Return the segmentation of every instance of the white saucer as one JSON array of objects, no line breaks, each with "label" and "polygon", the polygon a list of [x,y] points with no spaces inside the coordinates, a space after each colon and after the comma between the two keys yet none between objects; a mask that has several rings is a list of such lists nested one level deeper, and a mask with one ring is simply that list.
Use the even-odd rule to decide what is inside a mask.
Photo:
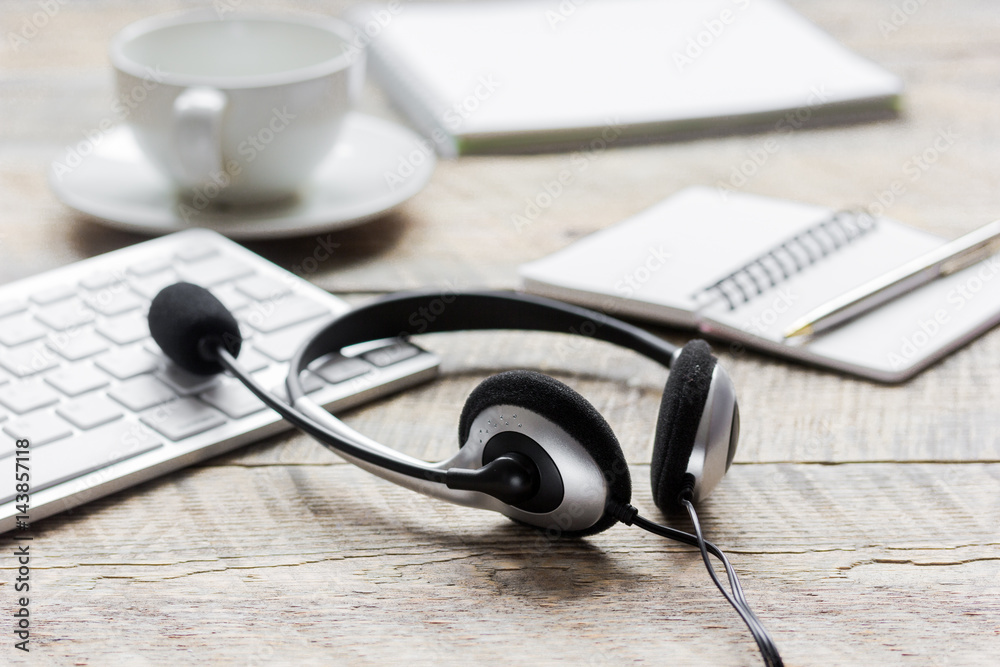
[{"label": "white saucer", "polygon": [[279,204],[197,210],[179,198],[171,184],[146,158],[136,144],[130,129],[125,126],[112,129],[76,167],[67,169],[65,155],[58,156],[49,169],[49,183],[59,199],[72,208],[95,217],[113,227],[146,234],[163,234],[193,227],[207,227],[231,238],[250,239],[298,236],[352,226],[389,211],[421,190],[432,174],[436,160],[429,143],[406,128],[375,117],[352,112],[346,119],[336,147],[319,167],[297,197]]}]

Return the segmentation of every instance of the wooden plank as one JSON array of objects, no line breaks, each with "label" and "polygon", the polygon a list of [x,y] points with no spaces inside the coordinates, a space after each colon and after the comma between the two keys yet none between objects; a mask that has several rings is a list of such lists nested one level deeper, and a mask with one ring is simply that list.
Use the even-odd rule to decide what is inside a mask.
[{"label": "wooden plank", "polygon": [[[36,526],[33,543],[35,654],[68,662],[101,654],[103,662],[136,658],[156,665],[186,656],[222,661],[386,664],[405,655],[408,662],[590,663],[661,662],[668,655],[681,664],[756,664],[752,643],[709,580],[693,550],[622,525],[587,540],[552,540],[501,517],[421,498],[345,465],[270,466],[214,465],[171,476]],[[999,464],[738,465],[700,512],[710,537],[731,555],[752,601],[791,664],[980,664],[996,651],[1000,606],[997,551]],[[657,518],[644,484],[637,484],[635,503]],[[10,563],[5,561],[1,589],[10,586]]]}]

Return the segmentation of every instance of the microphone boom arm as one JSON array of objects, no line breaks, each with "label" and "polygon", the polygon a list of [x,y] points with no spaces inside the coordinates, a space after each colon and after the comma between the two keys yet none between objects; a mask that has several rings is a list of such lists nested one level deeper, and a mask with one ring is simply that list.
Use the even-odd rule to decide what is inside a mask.
[{"label": "microphone boom arm", "polygon": [[444,485],[446,481],[447,471],[434,465],[413,459],[407,461],[398,456],[390,456],[374,451],[336,433],[320,424],[311,416],[305,414],[296,408],[280,400],[262,386],[240,366],[238,361],[221,345],[216,348],[216,357],[220,364],[243,384],[268,407],[275,411],[293,425],[333,450],[354,460],[369,464],[365,469],[381,468],[403,476],[417,479],[439,485]]},{"label": "microphone boom arm", "polygon": [[387,480],[424,494],[461,505],[502,511],[499,504],[514,504],[527,500],[538,491],[538,472],[533,463],[502,456],[483,467],[477,466],[466,451],[461,451],[449,460],[431,464],[392,450],[361,435],[312,402],[304,402],[301,409],[280,400],[259,384],[238,362],[224,346],[218,345],[214,351],[217,361],[263,402],[289,422],[349,462]]}]

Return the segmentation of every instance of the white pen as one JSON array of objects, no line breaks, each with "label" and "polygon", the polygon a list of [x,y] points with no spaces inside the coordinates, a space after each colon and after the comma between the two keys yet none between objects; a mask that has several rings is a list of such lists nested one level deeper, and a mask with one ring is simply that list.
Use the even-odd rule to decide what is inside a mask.
[{"label": "white pen", "polygon": [[926,253],[881,276],[853,289],[813,310],[793,323],[784,334],[785,338],[815,334],[843,323],[941,276],[945,276],[967,267],[1000,251],[1000,219]]}]

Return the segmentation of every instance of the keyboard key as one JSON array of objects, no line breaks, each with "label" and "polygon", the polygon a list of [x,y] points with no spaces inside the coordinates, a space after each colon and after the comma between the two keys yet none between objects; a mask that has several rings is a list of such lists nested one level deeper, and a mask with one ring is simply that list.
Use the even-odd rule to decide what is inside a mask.
[{"label": "keyboard key", "polygon": [[133,275],[140,276],[148,276],[158,272],[163,271],[171,267],[172,262],[169,256],[156,256],[148,257],[143,261],[132,265],[128,267],[127,272]]},{"label": "keyboard key", "polygon": [[32,411],[58,402],[59,395],[40,380],[32,380],[11,384],[0,387],[0,403],[15,413],[24,414]]},{"label": "keyboard key", "polygon": [[95,318],[95,313],[90,309],[79,299],[74,298],[70,300],[64,300],[58,303],[39,309],[35,314],[35,318],[51,328],[60,331],[76,327],[89,322]]},{"label": "keyboard key", "polygon": [[157,370],[160,366],[160,358],[151,354],[141,347],[132,347],[110,352],[97,358],[96,362],[99,367],[110,373],[118,379],[123,380]]},{"label": "keyboard key", "polygon": [[[325,387],[326,383],[322,378],[308,370],[305,370],[301,376],[301,383],[304,393],[309,394],[319,390]],[[282,382],[282,389],[284,390],[286,384]],[[287,392],[283,392],[283,396],[287,397]]]},{"label": "keyboard key", "polygon": [[[325,380],[310,371],[306,370],[301,374],[301,383],[302,389],[305,394],[309,394],[318,391],[326,386]],[[286,403],[289,399],[285,379],[283,376],[280,381],[271,385],[270,392]]]},{"label": "keyboard key", "polygon": [[88,430],[120,418],[125,414],[120,406],[108,398],[102,392],[96,392],[62,405],[55,409],[57,413],[79,429]]},{"label": "keyboard key", "polygon": [[299,346],[306,338],[310,334],[314,332],[316,327],[313,323],[307,325],[291,328],[281,332],[267,336],[262,336],[255,339],[253,343],[254,348],[275,361],[286,362],[290,360]]},{"label": "keyboard key", "polygon": [[72,333],[53,333],[48,336],[45,346],[71,361],[75,361],[92,356],[109,348],[109,342],[89,329]]},{"label": "keyboard key", "polygon": [[217,255],[219,253],[218,249],[209,245],[197,244],[187,244],[181,248],[176,252],[175,257],[181,261],[188,263],[193,262]]},{"label": "keyboard key", "polygon": [[[8,435],[0,436],[0,463],[5,467],[9,465],[13,466],[9,459],[3,458],[12,454],[17,450],[16,443],[17,437]],[[8,416],[0,410],[1,419],[0,417],[0,424],[7,421]]]},{"label": "keyboard key", "polygon": [[254,276],[235,283],[235,287],[241,292],[252,299],[259,301],[272,300],[290,293],[291,289],[288,285],[272,278],[261,276]]},{"label": "keyboard key", "polygon": [[24,311],[27,307],[27,303],[20,299],[5,299],[0,301],[0,318],[4,317]]},{"label": "keyboard key", "polygon": [[129,279],[129,284],[132,289],[146,299],[151,300],[165,287],[179,281],[177,273],[172,270],[141,277],[133,277]]},{"label": "keyboard key", "polygon": [[244,344],[237,359],[241,367],[249,373],[253,373],[263,369],[270,365],[271,361],[251,346]]},{"label": "keyboard key", "polygon": [[14,347],[38,339],[45,335],[47,331],[42,325],[27,314],[23,314],[0,320],[0,343],[9,347]]},{"label": "keyboard key", "polygon": [[[12,421],[4,426],[3,430],[14,439],[28,439],[33,447],[44,445],[72,435],[72,430],[67,423],[51,412],[37,412]],[[2,455],[8,454],[16,449],[13,442],[10,442],[9,447]],[[4,441],[3,446],[7,447],[9,443]],[[35,490],[35,486],[32,482],[32,490]],[[32,465],[32,471],[37,469]],[[31,479],[34,483],[34,474]]]},{"label": "keyboard key", "polygon": [[120,286],[116,289],[101,290],[88,296],[86,302],[90,307],[105,316],[112,316],[121,314],[144,306],[146,302],[134,293]]},{"label": "keyboard key", "polygon": [[30,376],[53,367],[58,363],[54,353],[41,344],[34,344],[10,350],[0,350],[0,365],[14,375],[21,378]]},{"label": "keyboard key", "polygon": [[108,395],[132,411],[138,412],[169,401],[177,397],[173,391],[161,381],[150,375],[143,375],[126,381],[113,388]]},{"label": "keyboard key", "polygon": [[[30,451],[31,487],[33,493],[163,446],[162,440],[143,425],[125,420],[119,420],[96,429],[36,449],[36,440],[32,439],[32,447]],[[0,476],[0,503],[6,503],[16,497],[13,474]]]},{"label": "keyboard key", "polygon": [[91,291],[109,287],[121,282],[124,278],[123,273],[119,270],[113,271],[100,271],[90,274],[79,282],[80,286]]},{"label": "keyboard key", "polygon": [[173,441],[179,441],[225,423],[226,419],[222,413],[197,399],[189,397],[180,399],[160,406],[143,414],[141,421]]},{"label": "keyboard key", "polygon": [[239,315],[237,315],[237,320],[240,330],[241,335],[244,341],[248,341],[254,337],[256,333],[254,329],[244,322],[239,321]]},{"label": "keyboard key", "polygon": [[200,375],[191,373],[173,363],[169,363],[157,373],[157,377],[181,396],[202,392],[219,381],[219,375]]},{"label": "keyboard key", "polygon": [[231,418],[238,419],[257,412],[265,408],[264,403],[257,398],[252,392],[239,382],[232,378],[227,378],[200,395],[201,399],[223,412]]},{"label": "keyboard key", "polygon": [[252,374],[253,379],[261,386],[270,390],[283,387],[287,376],[287,370],[285,366],[281,365],[274,365],[266,369]]},{"label": "keyboard key", "polygon": [[372,366],[362,359],[334,354],[317,366],[309,368],[329,383],[336,384],[372,371]]},{"label": "keyboard key", "polygon": [[180,268],[180,275],[185,281],[197,284],[207,288],[225,282],[227,282],[253,274],[253,270],[248,264],[227,256],[212,257],[185,265]]},{"label": "keyboard key", "polygon": [[72,397],[106,386],[110,381],[107,375],[89,363],[81,363],[56,370],[45,376],[45,381],[66,395]]},{"label": "keyboard key", "polygon": [[256,330],[266,334],[325,315],[329,315],[329,311],[323,306],[311,299],[300,295],[293,295],[273,301],[267,301],[252,307],[244,311],[242,319]]},{"label": "keyboard key", "polygon": [[65,299],[75,295],[75,291],[69,284],[59,284],[32,294],[29,298],[38,305],[45,305]]},{"label": "keyboard key", "polygon": [[384,367],[415,356],[419,353],[418,349],[412,345],[402,342],[398,342],[390,345],[363,353],[361,356],[366,360],[378,367]]},{"label": "keyboard key", "polygon": [[232,312],[238,311],[246,306],[250,303],[250,299],[244,294],[236,289],[234,285],[230,284],[226,284],[215,287],[210,291],[221,301],[226,308]]},{"label": "keyboard key", "polygon": [[96,331],[106,338],[120,345],[124,345],[141,340],[149,336],[148,320],[145,314],[138,312],[133,312],[128,314],[106,319],[96,326]]}]

